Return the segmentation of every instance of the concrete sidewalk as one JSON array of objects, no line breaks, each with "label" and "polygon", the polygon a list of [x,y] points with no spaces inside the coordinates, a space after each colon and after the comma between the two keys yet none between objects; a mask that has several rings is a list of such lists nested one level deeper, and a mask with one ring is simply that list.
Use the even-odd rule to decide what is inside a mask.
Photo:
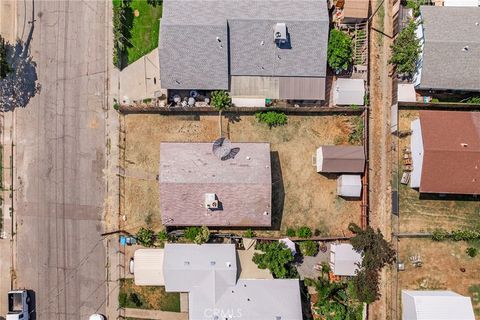
[{"label": "concrete sidewalk", "polygon": [[168,312],[164,311],[152,310],[146,310],[140,309],[126,308],[124,316],[128,318],[150,319],[151,320],[188,320],[188,314],[186,313]]}]

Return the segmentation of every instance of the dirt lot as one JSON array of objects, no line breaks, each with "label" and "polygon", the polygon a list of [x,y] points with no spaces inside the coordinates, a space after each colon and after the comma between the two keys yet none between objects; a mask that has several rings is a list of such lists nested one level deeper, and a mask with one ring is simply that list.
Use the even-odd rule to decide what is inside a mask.
[{"label": "dirt lot", "polygon": [[[223,131],[234,142],[270,142],[272,154],[273,206],[272,218],[275,229],[284,231],[289,227],[307,226],[319,230],[322,235],[343,235],[350,222],[360,223],[360,201],[348,201],[336,196],[336,180],[316,173],[311,161],[317,147],[322,144],[347,143],[352,128],[351,123],[354,117],[340,116],[289,116],[287,126],[270,129],[262,124],[257,123],[253,116],[244,116],[234,119],[223,118]],[[126,216],[125,229],[133,231],[146,224],[157,230],[161,228],[158,185],[157,178],[159,166],[159,145],[161,141],[213,142],[219,135],[218,116],[200,116],[129,115],[124,117],[125,147],[125,177],[122,212]]]},{"label": "dirt lot", "polygon": [[[470,245],[464,242],[437,242],[427,239],[401,239],[399,244],[400,252],[400,260],[405,262],[406,270],[398,273],[399,288],[405,289],[422,290],[452,290],[460,294],[472,297],[477,318],[480,318],[480,302],[479,298],[480,290],[480,256],[473,258],[469,257],[465,252],[466,248]],[[423,264],[420,268],[413,267],[409,260],[409,256],[420,255]],[[460,271],[461,268],[465,268],[465,272]],[[401,293],[399,289],[398,298],[400,298]]]},{"label": "dirt lot", "polygon": [[[450,198],[444,198],[437,196],[420,197],[419,192],[405,185],[400,185],[399,194],[400,228],[400,232],[407,232],[430,231],[436,228],[440,228],[451,229],[467,227],[480,227],[480,201],[472,197],[458,196]],[[399,120],[400,131],[405,131],[410,129],[410,122],[419,116],[417,111],[400,111]],[[410,145],[410,135],[400,139],[400,157],[401,155],[401,150]],[[399,177],[400,179],[403,170],[399,170]],[[398,164],[402,165],[401,157]]]}]

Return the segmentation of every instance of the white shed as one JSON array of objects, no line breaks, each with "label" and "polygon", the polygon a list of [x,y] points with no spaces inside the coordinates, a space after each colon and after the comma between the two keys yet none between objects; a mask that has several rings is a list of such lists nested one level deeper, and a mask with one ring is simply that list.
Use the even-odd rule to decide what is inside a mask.
[{"label": "white shed", "polygon": [[408,84],[398,84],[397,93],[397,98],[398,102],[416,102],[416,92],[414,86],[414,84],[406,83]]},{"label": "white shed", "polygon": [[444,291],[440,290],[434,291],[424,291],[402,290],[402,319],[407,320],[436,320],[440,319],[451,320],[475,320],[472,304],[470,297],[463,296],[451,291]]},{"label": "white shed", "polygon": [[358,265],[362,262],[362,258],[360,253],[354,250],[352,244],[332,244],[330,247],[330,266],[332,271],[335,275],[344,276],[355,276],[358,269],[359,269]]},{"label": "white shed", "polygon": [[164,253],[164,249],[137,249],[134,254],[134,277],[135,285],[154,286],[162,286],[165,284],[163,271]]},{"label": "white shed", "polygon": [[365,91],[364,80],[360,79],[350,79],[338,78],[335,83],[333,95],[333,101],[335,105],[353,105],[364,106],[364,101]]},{"label": "white shed", "polygon": [[362,189],[362,184],[360,175],[350,175],[344,174],[337,178],[337,195],[344,197],[360,197]]},{"label": "white shed", "polygon": [[282,238],[284,239],[279,239],[279,242],[284,243],[286,246],[291,251],[293,255],[296,255],[297,252],[295,243],[291,240],[288,238]]}]

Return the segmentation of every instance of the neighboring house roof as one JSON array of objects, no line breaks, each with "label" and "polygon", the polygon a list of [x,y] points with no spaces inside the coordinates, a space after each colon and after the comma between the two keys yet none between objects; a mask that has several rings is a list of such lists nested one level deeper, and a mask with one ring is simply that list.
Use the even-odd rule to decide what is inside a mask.
[{"label": "neighboring house roof", "polygon": [[360,173],[364,171],[365,163],[365,156],[363,146],[342,146],[322,146],[317,149],[317,155],[316,159],[317,163],[317,172],[336,173]]},{"label": "neighboring house roof", "polygon": [[364,80],[360,79],[354,79],[338,78],[335,82],[334,93],[333,97],[335,105],[355,105],[364,106],[364,101],[365,91]]},{"label": "neighboring house roof", "polygon": [[[480,66],[478,62],[480,58],[480,28],[479,23],[480,7],[452,7],[422,6],[420,10],[424,34],[424,44],[420,83],[418,89],[470,91],[480,91]],[[463,49],[468,46],[468,50]]]},{"label": "neighboring house roof", "polygon": [[[233,143],[232,148],[239,152],[233,158],[226,160],[220,160],[212,151],[213,143],[160,143],[160,204],[163,223],[167,225],[178,226],[199,225],[214,226],[271,226],[271,176],[270,145],[266,143]],[[206,209],[205,204],[206,194],[216,194],[221,207],[216,210]]]},{"label": "neighboring house roof", "polygon": [[475,320],[473,309],[470,297],[463,296],[451,291],[424,291],[402,290],[402,319],[415,320]]},{"label": "neighboring house roof", "polygon": [[472,194],[480,194],[480,114],[475,112],[443,111],[419,111],[422,138],[424,151],[420,187],[420,192],[427,193]]},{"label": "neighboring house roof", "polygon": [[369,1],[367,0],[346,0],[344,5],[343,12],[345,18],[365,19],[368,18],[369,5]]},{"label": "neighboring house roof", "polygon": [[360,197],[362,189],[362,183],[360,175],[356,175],[342,174],[337,180],[337,195],[345,197]]},{"label": "neighboring house roof", "polygon": [[[310,77],[326,77],[326,56],[329,28],[329,20],[326,2],[319,0],[298,0],[293,2],[286,0],[165,0],[163,4],[163,16],[161,20],[159,49],[162,86],[169,89],[228,89],[228,75],[271,76]],[[286,23],[291,47],[287,49],[279,49],[274,42],[274,26],[278,23]]]},{"label": "neighboring house roof", "polygon": [[298,279],[282,279],[260,280],[240,279],[236,282],[237,270],[235,244],[205,244],[201,245],[185,244],[166,244],[164,265],[165,285],[166,291],[189,292],[189,319],[203,319],[207,320],[222,319],[227,317],[242,320],[254,320],[277,319],[302,320],[302,314],[299,283]]},{"label": "neighboring house roof", "polygon": [[152,285],[161,286],[165,285],[164,277],[162,268],[164,260],[164,249],[137,249],[134,254],[134,277],[135,285]]},{"label": "neighboring house roof", "polygon": [[476,7],[480,6],[480,0],[444,0],[443,3],[444,6],[463,7]]},{"label": "neighboring house roof", "polygon": [[359,268],[358,265],[362,262],[362,258],[360,253],[354,250],[352,244],[332,244],[330,247],[330,264],[332,271],[335,275],[344,276],[355,276]]}]

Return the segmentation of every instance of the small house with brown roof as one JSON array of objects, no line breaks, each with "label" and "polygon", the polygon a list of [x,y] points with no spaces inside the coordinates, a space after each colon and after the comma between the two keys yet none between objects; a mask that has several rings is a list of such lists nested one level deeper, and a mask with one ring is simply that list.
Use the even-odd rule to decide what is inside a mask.
[{"label": "small house with brown roof", "polygon": [[447,111],[420,111],[418,119],[412,121],[411,126],[412,131],[411,140],[411,147],[413,167],[410,179],[410,187],[417,188],[423,193],[454,194],[462,194],[475,195],[480,194],[480,114],[473,112]]},{"label": "small house with brown roof", "polygon": [[[211,226],[250,227],[271,227],[271,172],[270,149],[269,143],[229,143],[225,141],[222,146],[212,143],[160,143],[160,172],[159,176],[160,190],[160,205],[163,224],[167,226],[195,226],[200,225]],[[220,147],[220,153],[228,151],[222,155],[213,148]]]}]

